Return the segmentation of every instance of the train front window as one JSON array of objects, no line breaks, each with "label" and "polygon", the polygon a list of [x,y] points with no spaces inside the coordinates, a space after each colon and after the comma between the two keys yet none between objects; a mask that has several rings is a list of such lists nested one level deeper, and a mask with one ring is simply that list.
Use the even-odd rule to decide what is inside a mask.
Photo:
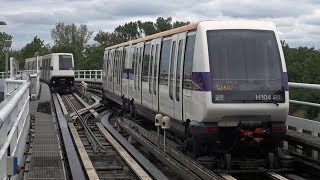
[{"label": "train front window", "polygon": [[73,68],[72,60],[72,56],[70,55],[59,55],[59,70],[72,70]]},{"label": "train front window", "polygon": [[279,50],[274,32],[265,30],[212,30],[207,32],[208,48],[210,65],[212,94],[212,101],[217,103],[230,102],[284,102],[284,90],[282,84],[283,79],[282,78],[283,75]]}]

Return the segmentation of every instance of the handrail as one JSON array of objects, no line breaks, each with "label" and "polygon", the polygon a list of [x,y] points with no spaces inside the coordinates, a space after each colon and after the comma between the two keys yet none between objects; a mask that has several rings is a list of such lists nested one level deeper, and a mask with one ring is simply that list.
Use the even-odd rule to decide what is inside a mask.
[{"label": "handrail", "polygon": [[289,82],[288,85],[289,83],[289,87],[296,88],[309,89],[316,90],[320,90],[320,86],[319,84],[315,84],[301,83]]},{"label": "handrail", "polygon": [[8,102],[5,106],[0,109],[0,129],[5,121],[10,115],[14,109],[16,105],[21,99],[25,92],[29,87],[30,86],[30,82],[24,81],[24,82],[21,88]]},{"label": "handrail", "polygon": [[[305,89],[316,90],[320,90],[320,86],[319,84],[315,84],[301,83],[290,82],[288,83],[290,88]],[[316,103],[301,101],[295,100],[291,100],[291,98],[289,102],[291,103],[310,106],[316,107],[320,107],[320,104]]]}]

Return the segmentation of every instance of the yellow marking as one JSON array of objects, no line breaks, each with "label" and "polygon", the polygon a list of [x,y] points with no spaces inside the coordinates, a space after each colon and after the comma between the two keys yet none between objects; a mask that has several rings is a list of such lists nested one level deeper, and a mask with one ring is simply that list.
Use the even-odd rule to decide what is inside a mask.
[{"label": "yellow marking", "polygon": [[216,89],[220,91],[224,91],[233,90],[233,86],[229,85],[216,85]]},{"label": "yellow marking", "polygon": [[64,115],[68,115],[68,111],[67,110],[64,103],[63,102],[59,94],[57,94],[57,97],[62,109]]},{"label": "yellow marking", "polygon": [[101,123],[96,123],[97,127],[98,125],[99,130],[102,134],[112,145],[120,155],[126,162],[140,179],[146,180],[150,180],[152,179],[144,170],[129,154],[111,135],[103,126]]},{"label": "yellow marking", "polygon": [[68,125],[69,127],[74,140],[79,153],[81,159],[86,172],[90,180],[99,180],[99,178],[93,166],[91,161],[81,140],[73,123],[68,123]]}]

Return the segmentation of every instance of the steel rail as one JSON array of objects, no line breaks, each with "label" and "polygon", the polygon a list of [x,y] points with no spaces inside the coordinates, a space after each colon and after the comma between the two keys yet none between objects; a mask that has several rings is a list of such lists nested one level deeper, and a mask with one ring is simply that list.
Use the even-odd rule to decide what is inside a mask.
[{"label": "steel rail", "polygon": [[[93,149],[94,153],[96,153],[100,152],[105,153],[106,151],[105,147],[103,146],[93,133],[86,123],[86,121],[78,112],[74,106],[69,99],[65,96],[64,95],[65,100],[78,116],[79,121],[83,128],[86,135],[86,136],[90,142],[91,145]],[[87,118],[91,115],[89,115],[85,118]]]}]

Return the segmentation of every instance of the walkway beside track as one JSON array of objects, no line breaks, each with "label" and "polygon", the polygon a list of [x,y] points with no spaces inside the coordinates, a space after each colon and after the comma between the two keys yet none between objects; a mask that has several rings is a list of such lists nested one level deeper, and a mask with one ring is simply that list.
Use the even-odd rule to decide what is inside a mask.
[{"label": "walkway beside track", "polygon": [[28,155],[26,169],[26,173],[23,179],[51,179],[62,180],[66,179],[65,170],[58,136],[57,125],[52,116],[51,101],[51,94],[49,88],[47,84],[41,83],[41,89],[40,96],[39,100],[30,102],[30,115],[34,117],[34,126],[31,131],[31,142],[30,149]]}]

